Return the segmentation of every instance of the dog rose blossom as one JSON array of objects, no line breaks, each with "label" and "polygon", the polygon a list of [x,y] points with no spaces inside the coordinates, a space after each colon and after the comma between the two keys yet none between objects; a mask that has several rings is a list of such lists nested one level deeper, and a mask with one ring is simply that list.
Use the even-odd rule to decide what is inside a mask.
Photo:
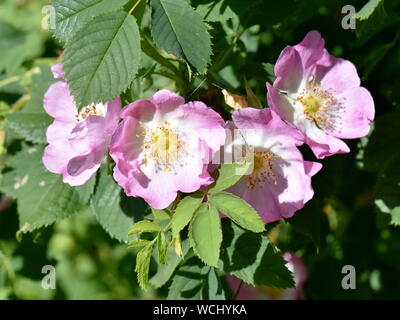
[{"label": "dog rose blossom", "polygon": [[276,63],[275,68],[276,79],[272,86],[267,83],[269,105],[275,111],[286,121],[301,131],[304,135],[306,141],[318,159],[338,153],[346,153],[350,151],[348,147],[341,139],[350,139],[362,137],[368,134],[370,127],[370,123],[374,118],[374,102],[368,90],[360,86],[360,80],[355,67],[351,62],[330,55],[324,47],[324,40],[318,31],[310,31],[302,42],[294,46],[287,46],[281,53]]},{"label": "dog rose blossom", "polygon": [[213,154],[218,151],[225,141],[224,122],[220,115],[201,102],[195,101],[186,103],[182,97],[167,90],[161,90],[148,100],[139,100],[132,103],[123,109],[120,115],[123,120],[120,124],[112,140],[110,154],[116,163],[114,170],[114,178],[123,189],[128,196],[141,197],[155,209],[163,209],[172,203],[176,197],[178,191],[189,193],[198,190],[201,186],[210,184],[214,181],[207,171],[207,166]]},{"label": "dog rose blossom", "polygon": [[303,144],[301,132],[290,127],[280,119],[278,115],[270,109],[260,109],[246,108],[234,112],[232,117],[235,130],[234,139],[226,144],[225,150],[233,150],[244,146],[251,151],[253,164],[251,173],[243,176],[234,186],[226,190],[242,198],[254,207],[266,223],[276,221],[282,218],[289,218],[313,197],[314,192],[311,186],[311,177],[321,169],[322,165],[314,162],[304,161],[302,155],[296,146]]},{"label": "dog rose blossom", "polygon": [[63,181],[73,186],[81,185],[90,179],[100,166],[111,139],[111,137],[117,127],[119,120],[119,113],[121,109],[121,99],[117,98],[105,104],[100,103],[91,105],[83,108],[79,113],[61,69],[61,65],[54,65],[52,69],[54,77],[61,80],[50,86],[44,96],[44,108],[48,114],[54,118],[54,122],[49,126],[46,133],[48,145],[45,150],[42,160],[46,168],[51,172],[63,175]]}]

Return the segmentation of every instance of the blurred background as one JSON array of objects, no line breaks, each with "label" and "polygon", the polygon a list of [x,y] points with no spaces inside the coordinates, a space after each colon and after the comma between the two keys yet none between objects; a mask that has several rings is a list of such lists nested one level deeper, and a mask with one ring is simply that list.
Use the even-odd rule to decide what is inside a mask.
[{"label": "blurred background", "polygon": [[[316,194],[312,201],[292,219],[274,225],[269,237],[284,252],[293,252],[303,261],[309,277],[302,285],[302,297],[309,299],[400,299],[400,204],[400,173],[398,165],[400,150],[400,46],[399,42],[400,2],[396,0],[374,1],[306,0],[258,1],[259,6],[247,11],[242,8],[248,1],[225,0],[232,12],[226,20],[208,17],[205,9],[212,0],[194,0],[190,2],[208,22],[213,38],[214,59],[207,80],[195,94],[217,110],[228,110],[219,89],[225,88],[237,94],[247,95],[243,85],[244,79],[265,107],[265,82],[273,79],[272,67],[284,46],[298,43],[308,31],[315,29],[320,31],[326,42],[327,49],[334,55],[350,60],[356,65],[364,86],[372,93],[376,106],[377,120],[373,132],[365,138],[348,142],[353,152],[323,160],[324,168],[314,179],[313,183]],[[0,299],[163,299],[167,296],[168,284],[159,290],[150,288],[145,292],[139,289],[134,271],[136,251],[112,238],[100,225],[93,214],[84,210],[70,218],[31,233],[20,233],[17,205],[11,198],[1,194],[0,211]],[[7,125],[9,115],[22,109],[32,97],[32,88],[40,84],[35,76],[40,68],[47,68],[58,61],[63,49],[45,28],[48,10],[43,8],[51,1],[39,0],[0,0],[0,167],[6,171],[5,162],[19,147],[19,139]],[[143,70],[131,89],[132,98],[150,96],[154,90],[171,86],[170,80],[157,75],[147,76],[147,59],[143,57]],[[369,2],[374,2],[377,8],[367,20],[359,19],[355,30],[346,30],[342,28],[343,5],[351,4],[358,11]],[[43,276],[41,268],[46,265],[56,266],[57,286],[55,290],[44,290],[41,284]],[[344,265],[353,265],[356,271],[356,290],[344,290],[341,285],[344,276],[341,272]],[[288,297],[272,288],[258,288],[251,297],[260,299]],[[314,159],[309,149],[305,146],[302,151],[307,159]],[[145,16],[141,24],[143,28],[149,20]]]}]

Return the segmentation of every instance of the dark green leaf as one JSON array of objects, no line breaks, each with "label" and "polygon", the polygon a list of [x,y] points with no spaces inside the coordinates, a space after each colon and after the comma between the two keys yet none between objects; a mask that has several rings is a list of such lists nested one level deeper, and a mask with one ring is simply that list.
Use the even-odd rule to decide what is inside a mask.
[{"label": "dark green leaf", "polygon": [[77,190],[62,182],[62,176],[48,172],[44,167],[41,160],[43,153],[43,147],[39,146],[31,147],[26,147],[8,162],[8,166],[14,169],[3,174],[1,184],[1,190],[5,193],[17,199],[20,227],[20,232],[29,232],[68,217],[82,210],[87,203],[87,195],[90,191],[83,191],[85,195],[81,197]]},{"label": "dark green leaf", "polygon": [[103,228],[113,237],[121,241],[128,241],[128,233],[133,223],[143,219],[144,213],[148,208],[142,199],[131,197],[127,197],[113,179],[111,175],[108,174],[106,166],[103,166],[100,170],[99,178],[94,195],[91,202],[91,206],[93,211]]},{"label": "dark green leaf", "polygon": [[101,15],[92,20],[88,26],[80,30],[73,36],[66,49],[63,62],[63,69],[66,75],[70,89],[78,104],[82,107],[93,103],[102,102],[106,102],[116,97],[130,85],[139,67],[140,53],[140,37],[138,27],[133,16],[127,14],[122,12],[114,12]]},{"label": "dark green leaf", "polygon": [[186,59],[200,72],[205,72],[207,67],[210,62],[212,52],[210,36],[204,23],[196,11],[184,0],[151,0],[153,10],[152,17],[152,34],[157,46],[178,57]]},{"label": "dark green leaf", "polygon": [[254,286],[259,285],[273,286],[280,288],[289,288],[294,287],[294,283],[292,275],[285,265],[286,263],[281,254],[273,244],[269,242],[267,237],[254,233],[243,230],[234,224],[228,221],[223,221],[223,233],[224,239],[222,245],[220,267],[226,272],[232,274],[241,279],[245,282]]},{"label": "dark green leaf", "polygon": [[62,42],[67,42],[73,34],[91,21],[95,17],[102,14],[116,10],[122,7],[129,0],[111,0],[113,1],[105,0],[53,0],[52,3],[56,11],[56,27],[53,34]]},{"label": "dark green leaf", "polygon": [[16,136],[20,137],[32,142],[39,143],[46,143],[46,133],[47,127],[51,124],[52,119],[45,111],[43,107],[43,97],[49,86],[56,81],[53,76],[48,66],[40,66],[40,74],[35,74],[32,78],[32,86],[31,90],[32,94],[30,99],[26,106],[20,111],[9,114],[6,118],[6,129]]}]

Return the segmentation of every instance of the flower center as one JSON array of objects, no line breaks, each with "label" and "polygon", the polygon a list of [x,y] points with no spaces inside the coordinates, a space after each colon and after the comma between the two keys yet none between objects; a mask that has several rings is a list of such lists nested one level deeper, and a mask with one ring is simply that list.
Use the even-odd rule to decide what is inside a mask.
[{"label": "flower center", "polygon": [[246,176],[247,184],[249,189],[254,189],[257,184],[264,183],[266,182],[270,184],[278,184],[277,176],[274,170],[273,165],[274,160],[276,157],[273,153],[269,152],[254,152],[253,169],[253,174]]},{"label": "flower center", "polygon": [[77,123],[78,122],[85,120],[87,116],[93,115],[100,116],[104,117],[106,115],[107,111],[107,105],[101,103],[97,104],[94,104],[84,107],[76,116]]},{"label": "flower center", "polygon": [[314,122],[318,127],[324,130],[338,130],[339,113],[343,109],[343,105],[335,98],[331,92],[322,89],[320,84],[313,76],[306,86],[297,97],[294,101],[300,103],[303,107],[303,111],[307,119]]},{"label": "flower center", "polygon": [[142,148],[145,150],[144,159],[144,166],[151,159],[155,161],[158,169],[161,169],[165,172],[171,172],[176,164],[180,161],[180,156],[184,150],[184,143],[176,130],[170,127],[170,123],[165,120],[163,126],[158,126],[154,129],[146,128],[144,130],[144,139]]}]

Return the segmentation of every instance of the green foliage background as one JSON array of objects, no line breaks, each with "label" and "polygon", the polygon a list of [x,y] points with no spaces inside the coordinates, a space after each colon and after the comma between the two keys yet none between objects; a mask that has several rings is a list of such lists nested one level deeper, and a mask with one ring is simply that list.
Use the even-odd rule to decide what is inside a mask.
[{"label": "green foliage background", "polygon": [[[150,30],[150,7],[138,6],[135,16],[142,34],[140,64],[134,59],[140,52],[138,43],[133,42],[126,52],[132,63],[130,69],[139,70],[135,77],[127,71],[121,75],[127,85],[114,88],[110,79],[110,91],[100,98],[107,99],[127,87],[122,97],[127,102],[152,95],[155,90],[163,88],[175,89],[190,99],[202,99],[228,119],[230,110],[224,103],[220,88],[248,97],[257,104],[257,99],[265,106],[265,82],[273,80],[272,65],[286,45],[298,43],[308,31],[315,29],[321,32],[330,53],[352,61],[358,69],[363,85],[370,90],[375,100],[376,114],[374,129],[368,137],[348,142],[353,152],[323,160],[324,168],[313,180],[315,196],[295,217],[271,226],[270,237],[282,251],[298,252],[308,267],[309,277],[304,289],[306,299],[396,299],[400,298],[400,142],[400,2],[396,0],[278,0],[193,0],[188,2],[207,23],[198,27],[203,40],[210,32],[212,47],[207,43],[191,51],[185,34],[177,34],[174,47],[162,37],[162,27],[155,26]],[[79,48],[80,35],[72,36],[73,26],[66,24],[63,34],[56,30],[55,37],[42,28],[42,8],[50,2],[43,0],[0,0],[0,140],[1,192],[19,200],[8,204],[0,213],[0,299],[144,299],[171,298],[221,298],[196,291],[195,297],[178,295],[188,280],[178,274],[171,285],[169,278],[175,268],[160,269],[154,259],[150,266],[150,273],[152,285],[146,292],[139,288],[134,271],[137,249],[128,249],[125,242],[130,225],[153,213],[142,201],[123,196],[104,166],[96,178],[83,187],[72,189],[62,183],[59,177],[45,171],[40,161],[45,140],[45,131],[52,119],[44,113],[42,105],[43,93],[54,80],[48,67],[56,62],[65,42],[72,41],[74,48]],[[199,272],[205,279],[192,279],[189,285],[196,288],[221,276],[209,267],[199,268],[197,258],[189,256],[180,270]],[[42,267],[49,264],[57,267],[57,290],[41,289]],[[354,265],[357,272],[357,290],[343,290],[341,286],[343,265]],[[341,25],[343,5],[353,4],[357,10],[356,30],[344,30]],[[173,9],[173,0],[155,0],[151,6],[162,22],[169,24],[165,13]],[[112,31],[115,23],[128,24],[130,20],[107,22],[97,19],[91,27],[101,24]],[[73,87],[81,105],[87,102],[78,82]],[[71,48],[66,51],[67,63],[74,65],[78,59]],[[90,95],[97,90],[95,80],[101,73],[86,83]],[[132,7],[135,1],[113,1],[116,6]],[[156,45],[174,54],[178,60],[155,49]],[[314,159],[308,148],[302,147],[306,159]],[[262,246],[272,259],[273,254],[268,243]],[[109,11],[108,4],[99,4],[98,10]],[[249,246],[259,240],[249,235]],[[224,221],[223,230],[229,234],[229,227]],[[224,265],[223,270],[230,272],[232,266]],[[183,251],[187,251],[187,243],[183,241]]]}]

